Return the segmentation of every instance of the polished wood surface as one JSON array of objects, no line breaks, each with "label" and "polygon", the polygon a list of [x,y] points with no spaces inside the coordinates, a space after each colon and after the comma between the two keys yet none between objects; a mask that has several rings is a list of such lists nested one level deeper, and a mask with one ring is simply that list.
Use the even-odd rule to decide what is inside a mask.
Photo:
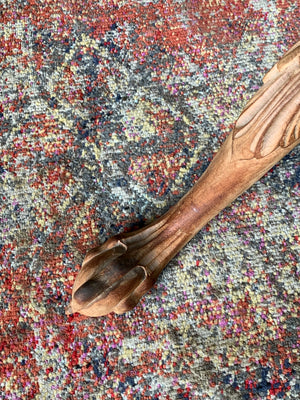
[{"label": "polished wood surface", "polygon": [[164,215],[149,225],[137,231],[116,236],[88,253],[74,284],[71,303],[65,312],[70,313],[76,312],[93,317],[105,315],[111,312],[122,313],[132,309],[146,292],[152,287],[161,271],[178,252],[202,227],[268,171],[273,166],[300,142],[300,42],[297,42],[269,72],[264,79],[264,84],[244,109],[237,121],[234,128],[205,172],[190,191]]}]

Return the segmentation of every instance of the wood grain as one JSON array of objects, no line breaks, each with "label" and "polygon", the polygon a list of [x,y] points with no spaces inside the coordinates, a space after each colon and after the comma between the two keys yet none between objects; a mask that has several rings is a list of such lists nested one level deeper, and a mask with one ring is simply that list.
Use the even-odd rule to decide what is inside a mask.
[{"label": "wood grain", "polygon": [[134,232],[119,235],[109,239],[106,243],[92,250],[87,254],[73,287],[71,305],[67,308],[66,313],[78,312],[88,316],[102,316],[111,312],[122,313],[132,309],[140,299],[153,285],[162,270],[177,253],[202,227],[268,171],[273,166],[300,142],[300,43],[298,41],[269,72],[264,79],[264,84],[244,109],[237,121],[234,128],[205,172],[190,191],[164,215],[146,227]]}]

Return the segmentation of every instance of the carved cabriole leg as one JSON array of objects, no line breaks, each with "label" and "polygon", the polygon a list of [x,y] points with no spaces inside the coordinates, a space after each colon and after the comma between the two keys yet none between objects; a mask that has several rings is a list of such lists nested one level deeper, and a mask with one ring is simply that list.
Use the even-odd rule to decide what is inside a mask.
[{"label": "carved cabriole leg", "polygon": [[90,251],[87,255],[74,284],[71,303],[66,313],[77,312],[89,316],[101,316],[111,312],[122,313],[133,308],[144,294],[152,287],[161,271],[178,252],[205,224],[267,172],[275,164],[296,146],[300,141],[300,41],[274,66],[266,76],[262,87],[248,104],[237,121],[235,127],[205,172],[189,192],[163,216],[149,225],[135,232],[115,236],[102,245]]}]

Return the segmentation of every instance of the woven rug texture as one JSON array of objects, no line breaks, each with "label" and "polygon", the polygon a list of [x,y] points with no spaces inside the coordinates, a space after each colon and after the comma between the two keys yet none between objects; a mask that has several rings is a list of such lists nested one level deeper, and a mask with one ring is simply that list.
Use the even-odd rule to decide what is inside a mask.
[{"label": "woven rug texture", "polygon": [[296,148],[268,172],[264,177],[205,226],[168,265],[153,288],[132,311],[122,315],[111,314],[97,318],[65,314],[74,282],[86,252],[115,234],[141,227],[164,213],[189,190],[205,170],[249,100],[262,84],[263,76],[300,37],[300,0],[125,0],[0,0],[0,363],[0,400],[108,400],[221,400],[300,399],[300,281],[300,148]]}]

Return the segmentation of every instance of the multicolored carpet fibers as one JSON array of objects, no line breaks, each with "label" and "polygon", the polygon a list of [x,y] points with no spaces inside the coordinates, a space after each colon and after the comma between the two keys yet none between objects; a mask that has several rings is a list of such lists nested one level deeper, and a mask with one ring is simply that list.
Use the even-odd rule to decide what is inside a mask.
[{"label": "multicolored carpet fibers", "polygon": [[132,312],[92,319],[78,315],[66,316],[64,310],[70,299],[72,286],[86,251],[116,233],[141,226],[163,213],[185,193],[203,172],[231,129],[245,104],[261,85],[264,74],[300,37],[300,0],[209,0],[112,1],[68,0],[0,0],[0,128],[1,228],[0,399],[81,400],[131,399],[136,400],[203,400],[298,399],[300,395],[299,361],[299,240],[300,153],[297,147],[256,184],[202,230],[167,267],[152,290]]}]

